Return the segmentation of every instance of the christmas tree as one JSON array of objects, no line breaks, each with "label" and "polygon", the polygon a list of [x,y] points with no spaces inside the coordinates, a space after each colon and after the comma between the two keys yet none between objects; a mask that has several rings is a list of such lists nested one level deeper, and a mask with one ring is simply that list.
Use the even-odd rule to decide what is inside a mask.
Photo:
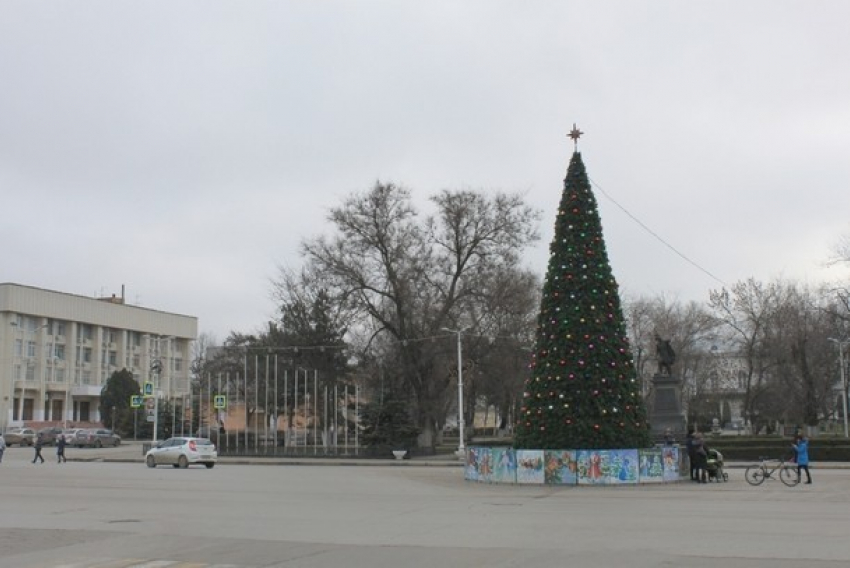
[{"label": "christmas tree", "polygon": [[[650,440],[645,411],[629,345],[617,285],[609,262],[597,207],[580,153],[576,149],[571,160],[557,217],[538,321],[531,375],[526,384],[516,430],[515,447],[530,449],[603,449],[648,447]],[[576,141],[581,133],[574,127],[570,135]]]}]

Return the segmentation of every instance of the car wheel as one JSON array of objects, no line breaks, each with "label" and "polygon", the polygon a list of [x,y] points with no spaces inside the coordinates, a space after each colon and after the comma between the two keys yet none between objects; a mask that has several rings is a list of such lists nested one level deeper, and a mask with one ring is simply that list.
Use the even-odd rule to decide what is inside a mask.
[{"label": "car wheel", "polygon": [[178,468],[181,467],[177,464],[172,464],[172,467],[174,468]]},{"label": "car wheel", "polygon": [[189,463],[187,458],[183,455],[181,455],[178,460],[178,466],[183,469],[188,468]]},{"label": "car wheel", "polygon": [[212,469],[214,467],[215,463],[209,462],[211,463],[205,463],[206,468],[208,469]]},{"label": "car wheel", "polygon": [[155,458],[151,455],[150,455],[146,457],[146,463],[147,467],[152,468],[156,467],[156,463]]}]

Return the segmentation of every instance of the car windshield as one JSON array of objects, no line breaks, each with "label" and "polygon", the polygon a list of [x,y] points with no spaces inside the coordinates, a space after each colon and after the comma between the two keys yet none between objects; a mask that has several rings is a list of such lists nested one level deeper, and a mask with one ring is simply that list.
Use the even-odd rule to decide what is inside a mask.
[{"label": "car windshield", "polygon": [[199,445],[213,445],[212,441],[208,439],[200,438],[202,439],[197,439],[196,442]]}]

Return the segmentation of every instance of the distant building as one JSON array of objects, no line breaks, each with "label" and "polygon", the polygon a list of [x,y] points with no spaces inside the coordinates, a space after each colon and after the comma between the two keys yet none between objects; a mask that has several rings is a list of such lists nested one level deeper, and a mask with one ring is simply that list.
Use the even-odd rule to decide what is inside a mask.
[{"label": "distant building", "polygon": [[[18,426],[31,422],[71,423],[84,422],[100,422],[99,403],[101,390],[112,373],[127,368],[139,383],[154,379],[156,388],[166,398],[178,398],[190,393],[191,344],[197,338],[197,318],[124,304],[124,297],[94,298],[10,283],[0,283],[0,427]],[[150,374],[153,368],[161,369],[158,376]]]}]

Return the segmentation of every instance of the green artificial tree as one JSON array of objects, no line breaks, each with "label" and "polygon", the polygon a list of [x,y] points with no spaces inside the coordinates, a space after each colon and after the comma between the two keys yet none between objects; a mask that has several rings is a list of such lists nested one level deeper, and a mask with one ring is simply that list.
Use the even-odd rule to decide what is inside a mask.
[{"label": "green artificial tree", "polygon": [[[521,409],[516,426],[515,447],[530,449],[603,449],[648,447],[650,441],[648,424],[629,344],[616,281],[609,262],[597,207],[580,153],[576,151],[572,156],[557,217],[538,320],[531,376],[526,382]],[[574,128],[571,138],[577,139],[579,132]]]}]

